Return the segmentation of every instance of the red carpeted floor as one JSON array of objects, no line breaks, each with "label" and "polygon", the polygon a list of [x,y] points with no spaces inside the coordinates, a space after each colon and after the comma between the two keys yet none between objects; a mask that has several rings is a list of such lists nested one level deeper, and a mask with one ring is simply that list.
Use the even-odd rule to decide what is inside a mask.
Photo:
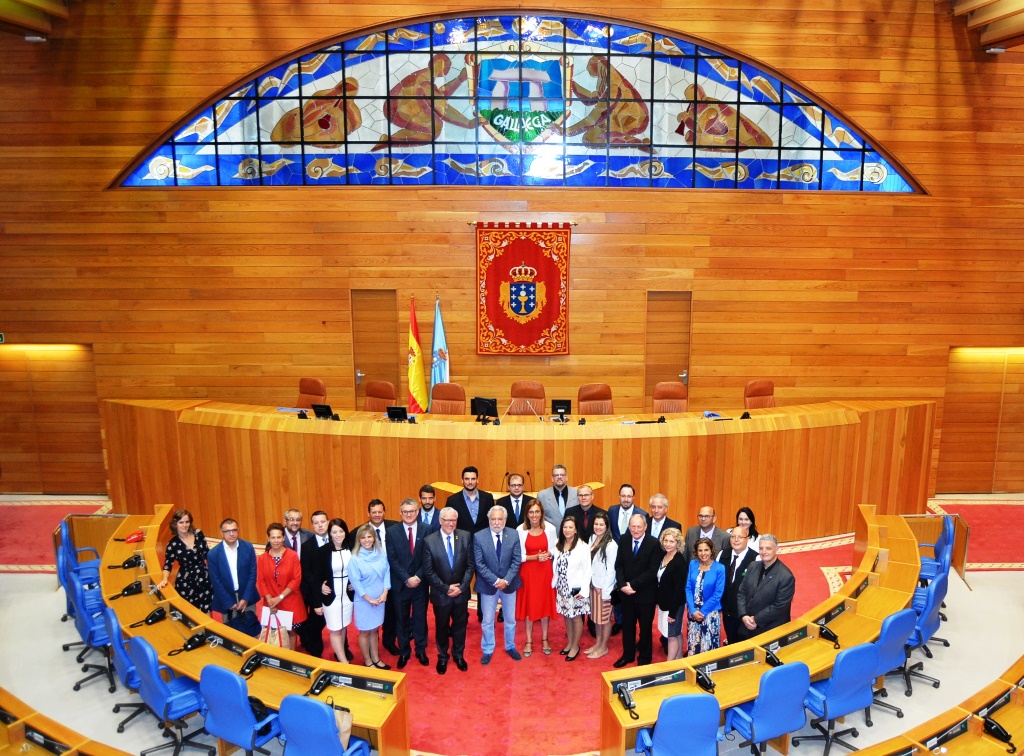
[{"label": "red carpeted floor", "polygon": [[1024,561],[1015,540],[1006,537],[1007,528],[1013,529],[1016,519],[1024,515],[1024,501],[995,501],[977,502],[966,500],[937,499],[929,502],[929,511],[960,515],[970,528],[968,543],[968,570],[1024,569]]},{"label": "red carpeted floor", "polygon": [[84,500],[79,502],[71,501],[54,504],[31,502],[10,502],[0,503],[0,509],[5,527],[4,539],[0,539],[0,572],[56,572],[52,533],[67,514],[93,514],[98,512],[106,502],[93,500]]}]

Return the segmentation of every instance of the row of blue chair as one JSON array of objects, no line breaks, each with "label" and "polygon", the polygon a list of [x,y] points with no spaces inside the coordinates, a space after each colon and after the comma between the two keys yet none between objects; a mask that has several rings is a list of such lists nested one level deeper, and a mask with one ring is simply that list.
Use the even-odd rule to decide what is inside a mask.
[{"label": "row of blue chair", "polygon": [[[215,737],[242,749],[250,756],[256,751],[268,753],[261,747],[276,737],[284,741],[286,756],[318,756],[369,755],[369,742],[352,736],[348,749],[342,748],[333,712],[329,706],[317,700],[296,695],[287,696],[282,702],[280,713],[270,712],[258,721],[250,703],[246,680],[232,671],[216,665],[204,666],[199,682],[177,676],[165,665],[160,664],[156,651],[148,641],[140,637],[125,641],[115,612],[108,607],[105,611],[106,630],[112,641],[113,664],[124,686],[141,696],[143,703],[119,703],[113,708],[116,714],[123,708],[133,708],[133,713],[118,725],[118,732],[123,732],[125,725],[143,712],[153,713],[171,742],[142,751],[142,755],[173,748],[173,756],[177,756],[185,748],[204,750],[215,756],[216,748],[196,740],[203,735]],[[186,718],[201,713],[205,719],[204,726],[186,734]]]},{"label": "row of blue chair", "polygon": [[767,671],[761,676],[759,691],[755,700],[726,710],[724,728],[719,732],[720,709],[716,698],[709,694],[686,694],[663,700],[654,730],[643,729],[638,733],[636,752],[664,756],[713,756],[725,734],[736,730],[744,739],[740,747],[749,747],[755,756],[763,756],[769,740],[799,731],[806,723],[805,709],[811,713],[811,726],[821,734],[793,737],[794,747],[807,740],[824,740],[826,756],[834,743],[855,751],[856,747],[842,738],[848,735],[859,736],[856,727],[835,731],[836,720],[863,709],[867,726],[872,726],[871,707],[876,705],[893,710],[902,718],[902,710],[877,698],[886,696],[885,687],[873,690],[874,680],[893,674],[903,675],[907,685],[906,695],[912,695],[911,677],[924,677],[938,687],[938,681],[920,673],[921,664],[910,665],[910,653],[930,640],[939,624],[938,610],[946,591],[946,576],[938,575],[925,590],[925,601],[920,614],[910,607],[884,619],[877,641],[842,650],[836,657],[829,679],[811,684],[809,668],[802,662],[791,662]]}]

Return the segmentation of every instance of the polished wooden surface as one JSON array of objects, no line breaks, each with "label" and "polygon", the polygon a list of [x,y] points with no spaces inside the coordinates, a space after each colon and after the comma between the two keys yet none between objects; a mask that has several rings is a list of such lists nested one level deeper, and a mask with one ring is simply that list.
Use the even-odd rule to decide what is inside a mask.
[{"label": "polished wooden surface", "polygon": [[[769,667],[764,660],[764,650],[795,631],[807,629],[807,637],[779,648],[776,653],[783,662],[803,661],[808,664],[813,680],[828,678],[838,650],[834,645],[819,638],[816,622],[832,609],[844,605],[844,611],[827,624],[838,634],[843,648],[876,640],[884,617],[906,607],[912,598],[918,573],[903,571],[903,562],[874,562],[874,552],[887,549],[889,534],[896,540],[903,540],[911,531],[901,517],[879,517],[874,507],[860,506],[856,539],[866,541],[865,558],[841,591],[786,625],[757,637],[681,660],[602,673],[601,710],[601,753],[605,756],[619,756],[634,744],[637,730],[655,724],[661,702],[672,695],[698,691],[693,668],[752,650],[755,660],[736,667],[714,671],[711,676],[715,684],[715,694],[722,710],[756,698],[761,676]],[[638,719],[633,720],[618,702],[616,684],[643,676],[667,674],[677,670],[686,670],[686,681],[639,689],[634,695]],[[899,568],[899,587],[878,587],[885,573],[893,567]],[[866,577],[870,582],[855,599],[849,596],[862,585]],[[784,738],[778,745],[784,749],[789,743]]]},{"label": "polished wooden surface", "polygon": [[[692,293],[689,388],[694,409],[738,410],[747,379],[768,375],[782,404],[895,397],[937,400],[941,413],[950,347],[1024,345],[1020,316],[1024,287],[1021,193],[1024,188],[1024,153],[1011,147],[1024,63],[1019,55],[980,55],[976,36],[948,18],[948,4],[910,0],[856,4],[781,0],[754,14],[749,0],[663,0],[654,5],[616,0],[547,2],[546,11],[586,13],[692,35],[778,71],[904,164],[926,193],[864,196],[844,192],[509,188],[364,186],[107,190],[119,171],[200,103],[307,44],[428,14],[462,13],[466,5],[452,2],[378,3],[308,0],[302,6],[185,0],[165,5],[114,0],[70,4],[68,21],[55,23],[47,44],[33,45],[12,34],[0,39],[0,119],[4,123],[1,232],[0,315],[8,341],[92,343],[100,399],[144,396],[291,403],[301,375],[320,374],[337,409],[356,408],[350,304],[352,289],[396,290],[394,364],[404,366],[409,294],[416,294],[422,339],[430,344],[433,294],[441,292],[454,379],[475,394],[507,399],[512,379],[538,378],[553,396],[570,398],[587,381],[609,382],[620,410],[643,410],[646,292]],[[572,355],[558,358],[485,358],[474,354],[474,234],[467,221],[574,221],[570,297]],[[494,0],[487,12],[520,12],[520,2]]]},{"label": "polished wooden surface", "polygon": [[364,520],[367,501],[379,497],[393,510],[424,483],[458,482],[465,464],[479,467],[481,488],[499,491],[506,470],[527,473],[530,490],[548,486],[551,465],[566,464],[572,482],[595,481],[606,484],[596,503],[605,507],[617,502],[618,484],[632,482],[642,502],[659,490],[670,498],[670,514],[683,523],[695,522],[698,507],[711,501],[719,511],[719,524],[728,525],[739,506],[753,507],[761,530],[789,540],[853,531],[858,503],[872,502],[881,513],[922,512],[926,501],[929,443],[934,407],[930,402],[837,402],[753,411],[750,420],[709,421],[696,412],[667,416],[666,423],[622,424],[645,416],[628,414],[590,418],[586,425],[540,422],[532,416],[506,417],[499,427],[474,424],[471,417],[424,416],[416,425],[383,423],[375,413],[343,413],[344,422],[300,420],[292,413],[226,402],[105,401],[112,498],[116,511],[143,513],[165,502],[189,508],[207,533],[229,515],[239,520],[243,533],[256,534],[294,505],[308,514],[319,507],[352,523]]},{"label": "polished wooden surface", "polygon": [[0,723],[0,754],[31,754],[41,756],[52,752],[48,749],[43,747],[26,735],[26,727],[73,749],[66,752],[72,756],[129,756],[126,752],[91,740],[60,723],[38,712],[5,689],[0,686],[0,708],[15,716],[16,720],[10,724]]},{"label": "polished wooden surface", "polygon": [[[383,754],[404,754],[409,752],[408,702],[405,674],[332,662],[261,643],[214,620],[185,601],[170,586],[162,591],[163,599],[148,591],[149,585],[160,580],[163,549],[167,539],[171,506],[162,506],[150,515],[132,515],[122,520],[114,537],[123,537],[134,530],[143,529],[146,540],[141,544],[129,544],[111,540],[103,553],[103,565],[100,570],[102,591],[108,599],[133,580],[141,579],[146,589],[144,593],[107,602],[117,613],[126,637],[139,636],[150,642],[157,651],[161,661],[179,674],[198,680],[206,664],[218,664],[237,672],[248,657],[256,653],[309,668],[308,678],[265,666],[259,667],[248,681],[249,693],[260,698],[268,706],[276,709],[287,694],[304,694],[322,671],[367,678],[392,685],[393,693],[387,695],[346,688],[330,686],[318,697],[322,700],[332,696],[336,704],[349,707],[354,715],[354,733],[367,739]],[[209,645],[172,656],[168,652],[180,648],[190,635],[199,630],[209,631],[246,649],[241,657],[221,646],[212,649]],[[171,615],[167,620],[134,628],[129,626],[144,619],[157,605],[182,613],[181,622]],[[144,555],[145,566],[127,570],[106,568],[111,565],[119,565],[134,553]]]}]

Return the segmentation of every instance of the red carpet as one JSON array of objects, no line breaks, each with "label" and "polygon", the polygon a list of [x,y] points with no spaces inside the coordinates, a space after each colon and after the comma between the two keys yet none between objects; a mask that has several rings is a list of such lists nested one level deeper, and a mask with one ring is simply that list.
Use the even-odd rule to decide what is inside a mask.
[{"label": "red carpet", "polygon": [[0,510],[5,527],[4,539],[0,539],[0,572],[29,572],[56,573],[52,533],[67,514],[95,514],[108,502],[95,500],[76,501],[71,500],[52,504],[41,502],[0,502]]},{"label": "red carpet", "polygon": [[975,502],[967,500],[938,499],[929,501],[929,510],[938,513],[956,514],[963,518],[970,528],[967,557],[969,570],[993,570],[1020,569],[1024,567],[1019,547],[1013,538],[1007,538],[1006,533],[1024,513],[1024,501],[988,502]]}]

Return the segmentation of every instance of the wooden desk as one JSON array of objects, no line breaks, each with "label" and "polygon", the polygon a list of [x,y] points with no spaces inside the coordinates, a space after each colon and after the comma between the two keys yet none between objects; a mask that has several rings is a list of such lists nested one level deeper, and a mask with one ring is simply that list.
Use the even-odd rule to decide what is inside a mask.
[{"label": "wooden desk", "polygon": [[[602,674],[601,709],[601,754],[619,756],[635,743],[637,729],[654,724],[662,700],[671,695],[699,690],[692,682],[694,668],[749,653],[754,657],[751,662],[711,673],[716,686],[714,693],[722,710],[757,698],[761,674],[770,668],[764,661],[764,650],[791,633],[807,632],[808,637],[779,648],[776,653],[783,662],[804,661],[816,679],[827,678],[839,651],[830,643],[818,639],[816,622],[841,605],[845,609],[826,623],[839,635],[842,648],[876,640],[884,617],[909,605],[919,571],[911,564],[880,560],[879,573],[872,573],[876,555],[888,553],[888,536],[902,540],[910,530],[897,518],[883,526],[878,524],[874,506],[861,505],[856,540],[861,543],[862,562],[845,591],[827,599],[799,618],[762,636],[682,660],[651,665],[640,668],[631,667]],[[648,688],[634,693],[639,719],[632,721],[617,700],[616,687],[620,682],[668,674],[678,670],[686,671],[686,681]],[[788,748],[788,738],[782,738],[777,747]],[[890,587],[880,586],[884,576]]]},{"label": "wooden desk", "polygon": [[[410,751],[407,688],[404,674],[327,661],[261,643],[214,620],[180,597],[170,585],[159,594],[144,593],[107,602],[117,614],[126,638],[140,636],[153,645],[161,661],[178,674],[198,681],[206,664],[217,664],[236,672],[252,654],[260,654],[302,671],[301,675],[264,665],[259,666],[248,681],[249,693],[259,698],[269,707],[277,709],[285,695],[305,693],[321,672],[331,673],[357,685],[363,680],[380,689],[380,693],[346,687],[329,686],[320,699],[332,696],[336,704],[349,707],[354,717],[354,732],[368,740],[381,754],[404,754]],[[145,586],[161,581],[161,557],[167,537],[171,506],[157,507],[154,516],[131,515],[123,520],[114,535],[116,539],[141,528],[146,533],[143,544],[128,544],[111,539],[102,555],[101,585],[105,598],[118,593],[127,584],[139,578]],[[182,647],[185,640],[200,629],[226,640],[226,644],[212,647],[208,644],[192,651],[171,656],[170,652]],[[131,628],[131,624],[142,620],[158,605],[168,609],[169,618],[154,624]],[[146,566],[127,570],[109,568],[137,552],[143,555]],[[172,611],[182,617],[177,620]]]},{"label": "wooden desk", "polygon": [[500,489],[504,471],[530,472],[528,488],[548,486],[548,471],[556,461],[568,466],[572,482],[598,481],[610,486],[594,503],[606,508],[615,502],[615,489],[621,481],[631,481],[643,497],[660,490],[678,505],[671,515],[681,522],[693,521],[698,502],[714,501],[723,514],[749,504],[757,512],[761,530],[792,540],[853,531],[860,502],[871,501],[881,513],[924,512],[935,406],[932,402],[833,402],[752,411],[751,420],[710,421],[695,412],[666,416],[667,423],[622,424],[654,416],[589,417],[586,425],[540,422],[534,417],[506,417],[500,426],[474,424],[471,417],[422,416],[417,425],[381,423],[369,413],[343,413],[343,422],[304,420],[276,408],[187,400],[108,400],[103,402],[111,496],[116,511],[146,515],[157,505],[169,503],[192,510],[199,527],[210,533],[228,515],[239,521],[243,537],[254,538],[287,507],[322,508],[353,523],[365,520],[365,503],[376,496],[392,507],[426,483],[460,481],[461,469],[469,463],[481,469],[480,488]]},{"label": "wooden desk", "polygon": [[[129,756],[126,752],[95,742],[38,712],[0,686],[0,754],[31,754],[35,756],[44,756],[51,753],[54,746],[63,751],[65,756]],[[53,743],[49,749],[42,742],[43,737]]]}]

